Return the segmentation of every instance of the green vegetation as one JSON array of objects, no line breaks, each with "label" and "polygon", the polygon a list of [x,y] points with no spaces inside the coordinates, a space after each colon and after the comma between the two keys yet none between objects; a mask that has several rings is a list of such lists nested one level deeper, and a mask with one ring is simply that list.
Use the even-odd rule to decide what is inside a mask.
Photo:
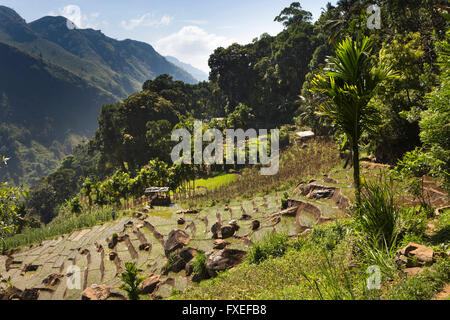
[{"label": "green vegetation", "polygon": [[205,253],[201,252],[200,252],[194,257],[193,266],[193,277],[201,279],[208,278],[208,274],[206,268],[206,260],[207,258]]},{"label": "green vegetation", "polygon": [[320,115],[329,117],[346,136],[350,144],[353,155],[354,180],[357,206],[359,205],[361,188],[360,183],[359,152],[360,138],[365,132],[374,128],[379,123],[377,110],[368,105],[378,85],[383,81],[394,78],[396,74],[392,70],[391,66],[376,66],[370,56],[373,44],[369,37],[364,37],[360,43],[348,38],[339,43],[335,53],[337,57],[331,57],[328,61],[328,71],[323,75],[316,76],[312,82],[314,90],[328,98],[327,102],[319,106]]},{"label": "green vegetation", "polygon": [[26,228],[22,232],[6,238],[0,246],[0,251],[2,251],[16,248],[20,246],[34,244],[66,234],[78,230],[95,226],[96,225],[103,224],[112,220],[111,208],[104,208],[88,213],[83,213],[77,216],[67,215],[62,214],[45,226],[41,227]]},{"label": "green vegetation", "polygon": [[[335,192],[330,200],[320,198],[328,190],[313,190],[304,200],[317,206],[325,214],[317,219],[318,225],[295,236],[277,232],[276,223],[281,225],[293,217],[284,217],[273,225],[273,232],[248,247],[246,262],[208,279],[205,263],[208,257],[202,251],[192,261],[194,279],[207,279],[183,292],[173,289],[174,299],[431,299],[449,282],[449,28],[448,7],[438,6],[438,1],[378,1],[382,11],[382,29],[374,31],[367,27],[368,14],[366,10],[373,1],[338,1],[335,6],[328,4],[316,22],[312,22],[312,14],[302,9],[297,1],[286,8],[274,20],[283,24],[283,30],[276,36],[264,34],[247,45],[236,44],[215,50],[209,60],[209,80],[195,85],[176,80],[187,76],[173,68],[151,80],[139,75],[131,79],[130,74],[115,74],[115,71],[130,65],[130,60],[97,65],[100,51],[142,60],[150,48],[132,41],[122,51],[112,39],[104,40],[115,50],[93,45],[99,34],[95,31],[80,31],[80,37],[88,41],[90,50],[85,60],[70,33],[52,40],[46,32],[46,23],[56,23],[50,18],[24,26],[25,22],[14,22],[14,27],[35,40],[18,44],[10,38],[7,44],[0,44],[0,56],[28,70],[24,78],[13,70],[1,70],[21,90],[0,93],[0,152],[14,159],[8,172],[0,171],[2,181],[24,181],[32,185],[29,194],[4,182],[0,184],[0,250],[4,251],[31,244],[112,220],[111,209],[119,211],[122,216],[135,211],[146,199],[142,197],[145,187],[167,186],[180,207],[223,211],[223,206],[264,197],[264,204],[253,205],[252,218],[263,221],[262,208],[270,208],[270,215],[286,208],[289,197],[301,181],[320,180],[343,191],[351,206],[345,212],[339,207],[346,199]],[[170,140],[173,129],[185,128],[192,132],[195,121],[202,120],[202,130],[216,129],[223,134],[226,128],[280,128],[281,147],[279,169],[276,175],[261,176],[259,164],[173,165],[170,152],[176,143]],[[435,251],[434,261],[421,266],[419,275],[407,275],[399,268],[397,251],[412,241],[430,247]],[[32,107],[23,101],[23,88],[33,88],[29,96],[39,102],[49,90],[38,85],[43,77],[51,78],[51,90],[64,91],[67,98],[86,92],[82,99],[55,111],[55,103],[44,102]],[[138,287],[143,280],[135,264],[126,263],[122,287],[131,299],[139,299]],[[55,51],[55,66],[30,55],[32,45],[48,58],[55,40],[62,47]],[[176,253],[168,256],[162,273],[178,270],[184,261]],[[370,290],[366,284],[374,265],[380,268],[381,287]],[[392,165],[393,169],[366,169],[359,161],[364,157]],[[350,177],[338,181],[324,175],[347,175],[348,171],[338,168],[345,161],[353,167],[353,185],[348,185]],[[297,130],[312,130],[317,138],[305,141],[294,135]],[[0,32],[4,16],[11,18],[12,12],[0,7]],[[92,134],[96,118],[99,124],[94,136],[87,141],[81,137]],[[248,159],[246,148],[234,149],[234,156],[245,154]],[[248,146],[259,146],[259,139],[248,139]],[[142,74],[154,75],[147,63]],[[245,246],[233,238],[230,246]],[[141,88],[119,103],[117,99]],[[76,44],[70,50],[66,46],[71,40]],[[75,58],[65,62],[69,51]],[[79,115],[90,117],[87,125]],[[86,62],[86,73],[79,68]],[[372,162],[369,166],[385,167]]]},{"label": "green vegetation", "polygon": [[286,249],[286,245],[289,239],[288,235],[281,233],[272,234],[265,235],[265,238],[260,242],[253,244],[248,254],[247,259],[248,263],[255,263],[257,264],[269,258],[279,257],[284,255]]},{"label": "green vegetation", "polygon": [[125,271],[121,274],[121,278],[124,283],[119,287],[123,290],[127,292],[129,300],[139,300],[139,286],[145,278],[139,276],[139,271],[134,263],[125,263]]}]

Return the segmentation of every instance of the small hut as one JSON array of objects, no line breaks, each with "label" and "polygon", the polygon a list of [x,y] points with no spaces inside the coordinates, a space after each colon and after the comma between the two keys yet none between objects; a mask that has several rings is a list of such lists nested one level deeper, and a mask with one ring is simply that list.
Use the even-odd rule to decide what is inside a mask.
[{"label": "small hut", "polygon": [[161,206],[168,205],[172,204],[171,203],[170,193],[169,195],[170,188],[168,187],[149,187],[151,188],[146,188],[144,193],[147,198],[149,206],[150,205],[154,205]]}]

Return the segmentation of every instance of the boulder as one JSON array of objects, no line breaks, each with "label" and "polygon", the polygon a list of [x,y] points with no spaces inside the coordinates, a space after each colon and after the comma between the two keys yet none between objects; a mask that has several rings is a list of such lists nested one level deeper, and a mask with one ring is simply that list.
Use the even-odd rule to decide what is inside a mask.
[{"label": "boulder", "polygon": [[193,261],[191,261],[187,263],[185,267],[185,270],[186,276],[190,276],[193,272]]},{"label": "boulder", "polygon": [[253,220],[251,224],[251,228],[253,232],[254,231],[258,229],[259,229],[260,225],[260,222],[257,220]]},{"label": "boulder", "polygon": [[208,274],[212,277],[216,276],[217,272],[222,271],[235,266],[241,263],[247,252],[241,250],[224,248],[225,249],[215,252],[208,256],[205,264]]},{"label": "boulder", "polygon": [[234,226],[230,225],[224,225],[226,226],[222,226],[220,230],[221,234],[221,238],[224,239],[232,237],[235,233],[236,229]]},{"label": "boulder", "polygon": [[21,300],[38,300],[40,292],[41,291],[37,288],[32,288],[30,289],[26,289],[22,292],[21,296]]},{"label": "boulder", "polygon": [[111,295],[110,287],[102,285],[97,285],[95,284],[83,290],[81,299],[84,300],[104,300],[108,299]]},{"label": "boulder", "polygon": [[244,214],[237,219],[239,220],[248,220],[252,219],[252,216],[248,214]]},{"label": "boulder", "polygon": [[184,219],[181,217],[177,219],[177,223],[178,225],[182,225],[185,224],[185,219]]},{"label": "boulder", "polygon": [[229,225],[233,227],[235,230],[236,231],[238,231],[240,228],[240,226],[238,225],[236,220],[231,220],[229,223]]},{"label": "boulder", "polygon": [[182,230],[172,230],[169,234],[165,242],[164,243],[164,248],[166,256],[175,251],[182,248],[189,243],[190,239],[189,235],[185,232]]},{"label": "boulder", "polygon": [[187,263],[191,261],[198,253],[198,251],[196,248],[190,247],[186,247],[179,250],[178,255]]},{"label": "boulder", "polygon": [[434,249],[419,244],[413,243],[409,243],[407,246],[397,251],[395,261],[398,266],[404,266],[408,268],[415,267],[419,267],[427,264],[431,264],[433,261],[434,253]]},{"label": "boulder", "polygon": [[158,275],[153,275],[153,274],[149,276],[139,285],[139,289],[142,294],[149,294],[153,293],[160,283],[160,276]]},{"label": "boulder", "polygon": [[60,281],[60,278],[62,278],[65,276],[62,274],[52,273],[43,280],[42,283],[48,286],[53,286],[57,285]]},{"label": "boulder", "polygon": [[214,241],[214,244],[213,248],[216,249],[220,250],[223,249],[230,244],[231,244],[231,243],[221,239],[218,239]]},{"label": "boulder", "polygon": [[142,218],[143,213],[139,212],[134,212],[133,215],[133,217],[139,219],[141,216]]},{"label": "boulder", "polygon": [[217,239],[218,238],[218,234],[220,230],[221,226],[222,225],[218,222],[216,222],[216,223],[212,225],[211,230],[211,231],[213,235],[213,239]]},{"label": "boulder", "polygon": [[150,251],[152,247],[152,245],[148,243],[143,243],[139,245],[139,250],[144,251]]},{"label": "boulder", "polygon": [[118,256],[117,253],[118,252],[113,252],[115,251],[109,253],[109,259],[110,261],[114,261],[117,256]]}]

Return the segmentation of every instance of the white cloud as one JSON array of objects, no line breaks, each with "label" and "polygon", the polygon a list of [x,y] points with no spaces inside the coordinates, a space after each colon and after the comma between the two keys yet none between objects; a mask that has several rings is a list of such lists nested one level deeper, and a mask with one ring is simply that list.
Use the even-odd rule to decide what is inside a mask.
[{"label": "white cloud", "polygon": [[76,5],[68,5],[58,10],[58,14],[54,12],[56,11],[52,11],[48,14],[54,16],[59,15],[64,17],[68,19],[74,23],[78,28],[90,28],[97,29],[99,25],[96,19],[101,15],[98,13],[93,13],[89,15],[83,14],[80,7]]},{"label": "white cloud", "polygon": [[168,55],[173,56],[184,62],[188,63],[206,72],[209,72],[208,61],[209,57],[215,49],[221,46],[224,47],[231,45],[235,40],[209,33],[197,26],[185,26],[178,32],[170,35],[157,41],[155,45],[157,51],[166,56]]},{"label": "white cloud", "polygon": [[126,29],[127,30],[131,30],[139,26],[143,26],[147,27],[152,26],[152,27],[165,26],[169,25],[172,21],[173,17],[166,15],[162,16],[160,19],[155,18],[155,15],[152,13],[147,13],[141,16],[141,17],[129,20],[129,22],[123,21],[121,23],[122,27]]}]

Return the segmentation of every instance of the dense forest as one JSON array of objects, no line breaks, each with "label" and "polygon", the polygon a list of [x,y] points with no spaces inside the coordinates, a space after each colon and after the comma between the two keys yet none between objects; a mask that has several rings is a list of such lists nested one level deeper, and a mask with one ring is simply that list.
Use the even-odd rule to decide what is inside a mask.
[{"label": "dense forest", "polygon": [[[440,179],[447,190],[449,186],[450,91],[449,84],[449,19],[447,2],[422,0],[415,1],[379,0],[383,19],[381,29],[368,29],[366,22],[370,13],[366,9],[373,1],[339,0],[336,6],[328,4],[317,21],[313,22],[311,13],[304,10],[298,2],[294,2],[274,19],[285,27],[276,37],[264,34],[245,45],[236,43],[226,48],[217,48],[209,58],[209,81],[191,85],[165,74],[144,82],[141,91],[132,94],[121,102],[103,105],[98,116],[98,127],[92,139],[75,147],[72,155],[66,156],[59,164],[56,170],[33,185],[25,202],[18,205],[18,215],[35,217],[46,224],[58,215],[58,210],[69,207],[76,212],[79,208],[81,195],[88,197],[90,203],[100,206],[119,201],[123,198],[141,196],[145,185],[170,185],[173,190],[200,176],[207,176],[211,169],[204,166],[173,165],[170,159],[170,152],[174,144],[170,139],[172,129],[183,127],[192,128],[195,119],[204,121],[204,129],[211,128],[282,128],[282,132],[292,125],[313,131],[316,135],[329,137],[339,143],[343,151],[352,148],[378,162],[396,165],[402,173],[420,176],[426,174]],[[379,82],[366,103],[373,117],[371,125],[357,135],[359,143],[349,141],[344,127],[331,116],[323,117],[324,110],[319,108],[327,99],[327,93],[318,89],[318,77],[327,75],[331,56],[342,42],[350,38],[357,42],[363,42],[370,38],[371,48],[367,60],[369,65],[390,66],[397,76]],[[0,152],[8,157],[9,148],[1,148]],[[218,171],[230,169],[225,166],[212,169]],[[5,136],[12,138],[10,127]]]}]

